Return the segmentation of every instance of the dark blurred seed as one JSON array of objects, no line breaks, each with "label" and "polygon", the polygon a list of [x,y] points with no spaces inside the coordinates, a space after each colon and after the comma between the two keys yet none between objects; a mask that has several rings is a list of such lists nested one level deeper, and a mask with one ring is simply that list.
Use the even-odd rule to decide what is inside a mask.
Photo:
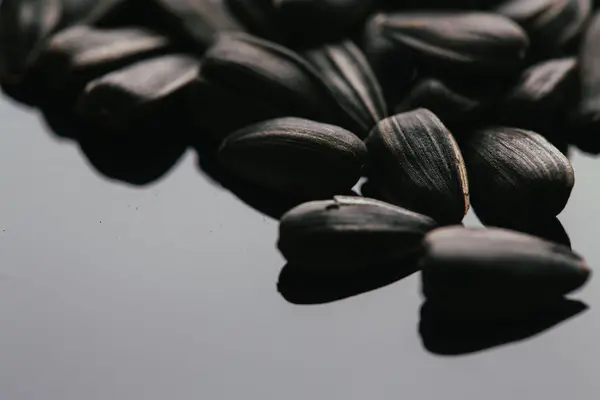
[{"label": "dark blurred seed", "polygon": [[349,40],[333,44],[326,44],[317,48],[307,51],[303,54],[317,69],[323,79],[339,103],[350,117],[354,119],[357,126],[361,130],[354,133],[365,138],[373,126],[379,121],[387,116],[387,107],[380,86],[365,57],[359,48]]},{"label": "dark blurred seed", "polygon": [[[105,129],[110,133],[120,134],[129,128],[135,128],[134,133],[146,131],[143,127],[152,126],[161,119],[170,120],[176,122],[182,120],[184,103],[187,97],[185,92],[193,82],[197,75],[200,67],[200,61],[194,57],[176,54],[164,56],[138,62],[132,65],[108,74],[89,83],[78,101],[77,110],[82,119]],[[178,132],[169,132],[170,136]]]},{"label": "dark blurred seed", "polygon": [[501,125],[516,126],[539,133],[546,138],[566,155],[569,137],[571,136],[571,129],[567,125],[569,106],[576,101],[578,71],[577,70],[577,60],[573,58],[564,58],[544,61],[534,65],[525,70],[518,81],[493,108],[494,112],[490,119]]},{"label": "dark blurred seed", "polygon": [[117,22],[125,22],[125,14],[133,10],[134,3],[140,0],[60,0],[62,4],[62,10],[60,23],[61,29],[77,24],[97,25],[102,24],[107,24]]},{"label": "dark blurred seed", "polygon": [[200,73],[189,91],[188,112],[196,134],[189,139],[195,144],[208,139],[216,143],[220,142],[229,134],[248,125],[278,117],[287,113],[277,109],[266,100],[256,98],[256,93],[250,92],[246,93],[237,90],[233,87],[224,86],[210,81],[202,74],[202,67]]},{"label": "dark blurred seed", "polygon": [[170,35],[176,34],[191,40],[197,47],[198,51],[202,51],[212,44],[219,33],[230,31],[242,31],[243,29],[239,23],[231,16],[228,9],[225,4],[225,0],[149,0],[150,5],[155,5],[159,15],[165,19],[167,24],[170,28]]},{"label": "dark blurred seed", "polygon": [[468,307],[469,304],[493,304],[509,308],[511,303],[526,301],[535,303],[561,297],[582,286],[589,278],[590,272],[584,260],[566,247],[525,234],[498,228],[475,228],[449,227],[434,230],[425,237],[425,252],[420,264],[422,271],[422,292],[428,300],[439,301]]},{"label": "dark blurred seed", "polygon": [[251,33],[260,37],[277,42],[281,42],[282,38],[280,23],[277,18],[272,0],[226,0],[226,5],[232,13],[247,29]]},{"label": "dark blurred seed", "polygon": [[205,80],[212,84],[230,91],[255,97],[255,102],[265,103],[277,111],[278,115],[290,115],[320,120],[326,120],[328,104],[323,104],[323,96],[324,88],[312,67],[298,55],[283,47],[246,35],[235,35],[229,34],[222,36],[212,48],[206,53],[202,68],[202,74]]},{"label": "dark blurred seed", "polygon": [[475,118],[477,113],[482,110],[486,103],[482,96],[478,97],[472,96],[458,91],[442,81],[435,78],[428,78],[422,80],[414,86],[410,92],[394,110],[398,113],[405,112],[420,108],[424,108],[428,109],[437,115],[443,123],[447,125],[456,122],[463,122],[469,119]]},{"label": "dark blurred seed", "polygon": [[157,132],[146,130],[142,139],[136,131],[129,135],[116,136],[108,134],[97,126],[83,123],[70,109],[62,104],[57,104],[44,104],[41,110],[45,121],[54,133],[61,138],[68,138],[76,140],[89,165],[106,178],[135,185],[145,185],[153,182],[165,175],[177,162],[185,152],[187,146],[174,135],[165,140],[165,136],[157,133],[171,132],[173,121],[161,121],[155,126],[151,128]]},{"label": "dark blurred seed", "polygon": [[462,13],[440,12],[423,13],[408,12],[395,14],[377,14],[369,23],[379,27],[379,32],[396,47],[405,47],[415,52],[417,59],[427,69],[441,74],[458,73],[462,75],[471,73],[494,74],[510,74],[522,65],[528,46],[528,38],[524,31],[512,21],[499,15],[479,12]]},{"label": "dark blurred seed", "polygon": [[255,102],[267,104],[277,116],[292,116],[306,118],[322,122],[336,124],[352,131],[358,131],[356,122],[341,106],[313,66],[297,54],[279,45],[244,34],[222,34],[218,41],[207,52],[203,61],[202,74],[212,84],[243,95],[253,97]]},{"label": "dark blurred seed", "polygon": [[[86,0],[82,1],[72,0],[62,0],[65,4],[66,17],[69,17],[81,24],[98,27],[105,27],[130,26],[148,22],[151,18],[146,0]],[[67,21],[63,21],[63,25],[68,25]]]},{"label": "dark blurred seed", "polygon": [[400,261],[421,251],[422,240],[425,234],[438,226],[433,220],[423,215],[376,200],[358,197],[336,196],[333,200],[315,201],[303,204],[291,210],[282,217],[279,229],[278,249],[289,262],[302,263],[303,268],[312,269],[349,271],[366,267],[370,265]]},{"label": "dark blurred seed", "polygon": [[[287,39],[297,45],[303,45],[341,38],[347,35],[348,29],[363,23],[369,13],[374,7],[377,0],[277,0],[272,2],[275,15],[281,26],[285,31]],[[307,22],[311,24],[307,30]]]},{"label": "dark blurred seed", "polygon": [[500,106],[499,114],[505,116],[507,124],[510,119],[512,124],[516,124],[521,127],[533,129],[536,120],[543,120],[552,112],[558,109],[571,98],[577,83],[577,61],[574,57],[544,61],[534,65],[525,70],[516,84],[505,96]]},{"label": "dark blurred seed", "polygon": [[278,277],[277,290],[285,300],[293,304],[306,305],[330,303],[384,287],[402,279],[418,271],[418,256],[382,264],[371,264],[367,262],[358,269],[353,269],[354,265],[331,263],[321,263],[318,268],[312,265],[288,263],[282,269]]},{"label": "dark blurred seed", "polygon": [[501,2],[503,0],[420,0],[381,0],[381,6],[387,10],[422,9],[433,10],[468,10],[487,9]]},{"label": "dark blurred seed", "polygon": [[387,18],[383,15],[375,15],[368,20],[364,30],[362,45],[363,50],[373,70],[381,85],[387,104],[391,108],[403,99],[416,76],[416,66],[413,54],[401,43],[394,40],[386,34],[387,30]]},{"label": "dark blurred seed", "polygon": [[570,238],[564,227],[557,217],[541,220],[529,219],[525,219],[517,221],[500,221],[492,226],[508,229],[527,234],[552,242],[571,248],[571,243]]},{"label": "dark blurred seed", "polygon": [[431,111],[423,109],[395,115],[379,122],[366,140],[369,156],[369,178],[378,185],[377,190],[383,194],[385,200],[429,216],[441,224],[449,224],[460,223],[469,208],[467,174],[460,150],[452,135],[444,125]]},{"label": "dark blurred seed", "polygon": [[356,135],[340,127],[292,117],[261,122],[238,131],[227,137],[220,148],[220,159],[224,166],[243,179],[263,187],[281,192],[303,196],[308,199],[320,199],[349,191],[359,179],[362,165],[366,155],[365,145]]},{"label": "dark blurred seed", "polygon": [[73,21],[76,21],[83,17],[87,16],[92,10],[100,4],[107,3],[111,3],[115,0],[60,0],[62,6],[61,21],[61,25],[67,24]]},{"label": "dark blurred seed", "polygon": [[176,140],[165,140],[161,132],[169,131],[171,127],[169,123],[163,122],[154,128],[158,132],[148,132],[146,137],[139,139],[139,135],[134,134],[118,137],[103,134],[102,130],[92,133],[88,126],[84,135],[80,135],[78,143],[83,154],[88,160],[89,164],[101,174],[111,180],[120,181],[139,186],[149,184],[161,178],[174,167],[185,152],[186,146],[184,142]]},{"label": "dark blurred seed", "polygon": [[534,132],[515,128],[503,127],[491,127],[473,133],[460,143],[469,175],[471,202],[478,217],[484,224],[501,226],[512,221],[552,218],[560,213],[567,203],[574,184],[574,173],[570,162],[561,152],[542,136]]},{"label": "dark blurred seed", "polygon": [[60,0],[3,0],[0,6],[0,84],[7,93],[21,101],[33,104],[35,95],[35,84],[33,80],[31,69],[37,58],[44,44],[50,35],[56,28],[60,19],[62,8]]},{"label": "dark blurred seed", "polygon": [[515,107],[526,107],[530,109],[536,107],[547,110],[559,107],[572,90],[577,78],[577,59],[572,57],[570,58],[557,59],[545,61],[530,67],[523,72],[519,81],[509,93],[506,99],[506,103],[511,103],[516,104]]},{"label": "dark blurred seed", "polygon": [[375,184],[370,180],[366,179],[363,183],[360,188],[360,192],[362,196],[370,198],[378,199],[384,197],[379,192],[376,184]]},{"label": "dark blurred seed", "polygon": [[[440,355],[461,355],[479,351],[528,338],[541,333],[587,310],[587,305],[579,301],[561,298],[550,302],[535,306],[519,303],[509,309],[497,310],[483,303],[474,313],[472,309],[464,315],[448,314],[446,304],[427,301],[422,305],[419,331],[424,347],[430,352]],[[465,311],[461,309],[451,311]]]},{"label": "dark blurred seed", "polygon": [[600,45],[600,10],[594,14],[594,15],[585,33],[581,46],[579,57],[579,90],[580,98],[573,114],[573,137],[574,143],[584,151],[596,154],[600,153]]},{"label": "dark blurred seed", "polygon": [[539,50],[546,54],[556,53],[574,38],[581,33],[590,16],[591,10],[591,0],[507,0],[496,8],[496,12],[518,23],[528,34],[531,41],[532,49]]},{"label": "dark blurred seed", "polygon": [[138,60],[164,53],[170,49],[170,43],[167,38],[145,30],[136,28],[125,28],[109,30],[100,29],[84,26],[76,26],[63,31],[52,37],[47,46],[41,54],[38,67],[43,76],[44,82],[51,95],[63,99],[70,99],[77,95],[89,81]]}]

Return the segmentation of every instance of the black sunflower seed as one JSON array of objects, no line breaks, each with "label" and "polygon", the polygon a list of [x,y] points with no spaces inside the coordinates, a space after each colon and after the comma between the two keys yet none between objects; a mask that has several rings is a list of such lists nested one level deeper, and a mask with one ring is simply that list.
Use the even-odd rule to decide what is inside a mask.
[{"label": "black sunflower seed", "polygon": [[158,16],[163,18],[169,29],[169,33],[172,37],[176,35],[188,40],[199,53],[208,48],[215,40],[219,33],[231,31],[243,31],[242,26],[233,18],[225,4],[225,0],[149,0],[150,6],[154,6]]},{"label": "black sunflower seed", "polygon": [[235,17],[246,27],[248,31],[257,36],[276,42],[281,42],[283,38],[280,24],[276,16],[275,10],[273,6],[272,0],[226,0],[226,5]]},{"label": "black sunflower seed", "polygon": [[[84,120],[104,128],[110,133],[121,133],[127,130],[133,133],[146,131],[145,127],[152,126],[162,119],[170,120],[174,123],[182,122],[184,102],[187,98],[186,91],[196,78],[200,65],[199,60],[190,56],[177,54],[158,57],[139,62],[101,77],[89,83],[86,87],[78,102],[77,109],[80,117]],[[170,136],[182,132],[169,132]],[[173,130],[177,130],[174,125]]]},{"label": "black sunflower seed", "polygon": [[279,229],[278,247],[288,261],[301,264],[304,269],[312,268],[321,270],[328,269],[341,271],[367,267],[371,265],[400,261],[420,252],[424,235],[438,226],[433,220],[423,215],[373,199],[358,197],[337,196],[332,200],[314,201],[303,204],[289,211],[282,217]]},{"label": "black sunflower seed", "polygon": [[529,42],[526,34],[520,27],[509,19],[496,14],[477,12],[464,13],[438,12],[424,13],[408,12],[393,14],[378,14],[372,18],[368,32],[372,35],[382,35],[394,52],[398,48],[404,48],[412,51],[417,59],[427,70],[441,74],[457,73],[462,75],[471,73],[503,75],[512,73],[521,67],[526,54]]},{"label": "black sunflower seed", "polygon": [[[286,39],[298,46],[319,43],[328,40],[338,40],[348,35],[350,29],[363,23],[370,11],[374,8],[376,0],[274,0],[272,4],[274,14],[285,33]],[[307,21],[310,21],[311,27],[307,30]]]},{"label": "black sunflower seed", "polygon": [[20,100],[27,103],[33,103],[36,89],[32,69],[45,43],[51,34],[57,27],[61,17],[62,7],[60,0],[3,0],[0,6],[0,84],[7,93]]},{"label": "black sunflower seed", "polygon": [[445,302],[449,304],[493,304],[508,308],[511,303],[525,301],[542,303],[549,300],[560,298],[582,286],[589,278],[590,272],[584,260],[566,247],[525,234],[497,228],[476,228],[448,227],[432,231],[425,237],[425,254],[421,261],[423,294],[428,300]]},{"label": "black sunflower seed", "polygon": [[462,123],[477,118],[479,113],[483,111],[488,102],[486,95],[476,94],[449,86],[445,82],[435,78],[427,78],[418,82],[395,109],[397,113],[405,112],[420,108],[424,108],[428,109],[438,116],[442,122],[448,126],[458,123]]},{"label": "black sunflower seed", "polygon": [[38,68],[48,91],[54,98],[70,100],[77,96],[86,84],[90,81],[109,72],[139,60],[167,52],[171,46],[170,41],[165,37],[146,30],[136,28],[100,29],[84,26],[75,26],[54,35],[40,56]]},{"label": "black sunflower seed", "polygon": [[591,10],[591,0],[508,0],[497,7],[495,11],[513,20],[525,29],[531,40],[532,50],[537,50],[547,54],[553,54],[560,53],[561,49],[581,33],[590,16]]},{"label": "black sunflower seed", "polygon": [[203,61],[202,76],[211,83],[247,97],[253,97],[255,101],[269,106],[277,116],[295,116],[338,125],[358,134],[362,131],[354,117],[345,110],[314,67],[298,54],[282,46],[241,33],[222,35],[206,54]]},{"label": "black sunflower seed", "polygon": [[574,174],[570,162],[560,151],[541,135],[531,131],[507,127],[491,127],[474,132],[461,142],[461,149],[466,163],[469,177],[471,202],[476,214],[484,224],[498,226],[510,226],[522,220],[542,220],[554,217],[560,213],[569,199],[574,183]]},{"label": "black sunflower seed", "polygon": [[596,12],[593,17],[585,33],[581,46],[579,57],[579,93],[580,97],[572,116],[572,121],[574,125],[574,134],[573,139],[576,145],[585,151],[596,154],[600,152],[600,45],[600,12]]},{"label": "black sunflower seed", "polygon": [[350,41],[343,41],[338,43],[327,44],[303,53],[307,60],[313,64],[339,103],[360,129],[354,133],[365,138],[373,126],[379,121],[387,116],[387,108],[380,86],[365,57],[360,49]]},{"label": "black sunflower seed", "polygon": [[296,195],[309,199],[321,199],[349,191],[359,179],[366,152],[363,142],[354,134],[339,127],[303,119],[290,117],[261,122],[240,130],[228,136],[222,144],[219,151],[220,159],[224,166],[242,178],[265,188]]},{"label": "black sunflower seed", "polygon": [[452,135],[440,120],[430,111],[423,108],[413,111],[395,115],[379,122],[366,140],[369,156],[369,177],[376,186],[376,190],[383,195],[383,199],[389,202],[429,216],[441,224],[453,224],[460,223],[469,208],[467,174],[460,150]]}]

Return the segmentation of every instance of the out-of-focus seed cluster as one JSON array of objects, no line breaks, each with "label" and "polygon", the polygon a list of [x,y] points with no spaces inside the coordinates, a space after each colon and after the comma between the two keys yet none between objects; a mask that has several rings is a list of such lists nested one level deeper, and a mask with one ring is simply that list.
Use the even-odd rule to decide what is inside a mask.
[{"label": "out-of-focus seed cluster", "polygon": [[[39,107],[58,134],[76,140],[93,165],[112,178],[128,180],[121,169],[136,171],[129,182],[145,184],[163,175],[188,146],[194,147],[215,178],[252,205],[266,199],[271,215],[281,219],[278,247],[288,262],[279,279],[281,294],[298,289],[293,280],[308,275],[306,293],[318,293],[319,302],[328,296],[309,284],[324,276],[331,281],[367,281],[379,275],[375,288],[421,268],[423,295],[433,303],[443,303],[448,312],[489,305],[503,312],[521,303],[546,304],[582,286],[591,273],[580,257],[571,251],[568,236],[556,217],[565,208],[574,184],[574,173],[567,155],[571,144],[588,153],[600,154],[600,9],[600,3],[586,0],[3,0],[0,4],[0,83],[5,94],[23,103]],[[471,206],[488,229],[463,228],[461,221]],[[351,191],[362,176],[361,195]],[[359,285],[341,298],[360,292]]]}]

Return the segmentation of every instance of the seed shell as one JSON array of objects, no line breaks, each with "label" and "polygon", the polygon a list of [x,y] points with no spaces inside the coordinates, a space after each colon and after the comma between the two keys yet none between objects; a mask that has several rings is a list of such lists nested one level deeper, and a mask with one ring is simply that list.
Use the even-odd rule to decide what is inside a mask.
[{"label": "seed shell", "polygon": [[366,59],[361,50],[352,41],[344,41],[337,43],[327,44],[305,52],[304,57],[316,67],[321,77],[325,82],[341,106],[345,109],[347,114],[354,120],[358,130],[354,131],[361,137],[365,137],[376,123],[387,116],[387,107],[379,84]]},{"label": "seed shell", "polygon": [[86,87],[78,102],[77,110],[81,118],[89,122],[106,128],[108,132],[118,133],[130,128],[132,132],[145,131],[141,127],[154,125],[159,119],[166,119],[177,122],[183,119],[182,110],[186,96],[185,91],[193,82],[197,75],[200,64],[199,60],[193,57],[181,54],[174,54],[141,61],[119,70],[112,72],[89,83]]},{"label": "seed shell", "polygon": [[282,217],[279,229],[278,248],[288,261],[301,264],[304,268],[316,268],[349,269],[402,260],[420,251],[422,239],[426,233],[438,226],[433,220],[423,215],[373,199],[358,197],[336,196],[331,200],[313,201],[301,205],[291,210]]},{"label": "seed shell", "polygon": [[591,0],[508,0],[497,7],[496,12],[509,18],[523,27],[530,37],[533,47],[546,53],[555,53],[581,33],[590,16],[591,10]]},{"label": "seed shell", "polygon": [[338,125],[354,132],[360,131],[353,117],[346,112],[314,67],[298,54],[282,46],[241,33],[227,33],[220,36],[215,45],[211,47],[204,57],[202,71],[203,76],[212,83],[244,95],[254,97],[255,101],[267,104],[272,107],[277,116],[291,116],[311,119],[317,121]]},{"label": "seed shell", "polygon": [[600,130],[600,46],[597,45],[600,43],[600,11],[596,11],[586,31],[582,41],[579,56],[579,93],[580,97],[573,113],[572,119],[574,126],[574,135],[573,139],[579,148],[587,152],[596,154],[600,152],[600,136],[598,133]]},{"label": "seed shell", "polygon": [[354,134],[340,127],[298,118],[287,117],[261,122],[236,132],[227,137],[220,148],[219,156],[222,164],[242,178],[265,188],[302,196],[307,199],[321,199],[349,191],[359,179],[366,152],[363,142]]},{"label": "seed shell", "polygon": [[40,57],[39,68],[50,93],[61,98],[71,98],[78,94],[88,82],[111,71],[127,65],[135,61],[165,53],[172,47],[167,38],[143,29],[135,28],[101,29],[85,26],[76,26],[60,32],[52,37]]},{"label": "seed shell", "polygon": [[452,135],[435,114],[425,108],[395,115],[379,122],[366,140],[369,156],[369,177],[378,185],[377,190],[384,195],[384,200],[392,203],[429,216],[441,224],[451,224],[460,223],[469,208],[467,174],[460,150]]},{"label": "seed shell", "polygon": [[536,301],[562,297],[582,286],[589,278],[590,272],[584,260],[566,247],[525,234],[497,228],[484,229],[480,228],[447,227],[432,231],[425,237],[425,254],[421,261],[422,275],[422,290],[425,297],[429,300],[463,303],[505,303],[525,300]]},{"label": "seed shell", "polygon": [[552,218],[559,214],[566,205],[574,184],[574,172],[569,160],[545,138],[535,132],[509,127],[490,127],[475,132],[460,143],[469,174],[471,201],[475,212],[484,224],[504,226],[512,221]]},{"label": "seed shell", "polygon": [[529,43],[527,36],[521,28],[509,19],[496,14],[477,12],[460,13],[444,12],[407,12],[394,14],[380,14],[374,17],[372,24],[379,25],[382,35],[397,46],[403,46],[414,52],[420,63],[429,70],[444,73],[448,72],[494,74],[502,74],[511,73],[522,65]]},{"label": "seed shell", "polygon": [[35,91],[32,73],[33,66],[50,34],[57,28],[62,10],[62,6],[59,0],[3,0],[0,5],[0,83],[6,92],[19,100],[28,103],[34,102],[35,94],[30,92]]},{"label": "seed shell", "polygon": [[216,39],[217,35],[223,32],[234,31],[243,31],[242,26],[233,18],[225,4],[225,0],[149,0],[151,5],[155,6],[157,10],[157,15],[161,16],[165,21],[170,30],[171,35],[177,34],[190,40],[200,50],[208,48]]},{"label": "seed shell", "polygon": [[[276,0],[272,2],[275,15],[280,24],[284,28],[287,39],[298,46],[330,40],[346,36],[350,28],[356,27],[365,20],[370,11],[374,8],[376,0]],[[311,29],[306,29],[306,21],[310,21]]]},{"label": "seed shell", "polygon": [[237,19],[245,26],[248,31],[257,36],[272,41],[280,43],[283,40],[280,23],[277,18],[275,10],[272,0],[226,0],[226,4],[228,8]]},{"label": "seed shell", "polygon": [[407,112],[415,109],[422,108],[428,109],[438,116],[443,123],[447,125],[459,121],[464,121],[471,118],[474,118],[476,113],[484,107],[485,101],[469,94],[463,93],[451,87],[441,80],[434,78],[428,78],[422,80],[415,85],[410,92],[394,110],[398,113]]},{"label": "seed shell", "polygon": [[[506,95],[503,102],[503,112],[511,111],[511,119],[519,116],[514,114],[534,114],[536,118],[544,119],[540,113],[553,111],[559,108],[572,94],[577,82],[577,60],[573,57],[549,60],[533,65],[524,71],[516,85]],[[522,115],[519,120],[526,119]]]}]

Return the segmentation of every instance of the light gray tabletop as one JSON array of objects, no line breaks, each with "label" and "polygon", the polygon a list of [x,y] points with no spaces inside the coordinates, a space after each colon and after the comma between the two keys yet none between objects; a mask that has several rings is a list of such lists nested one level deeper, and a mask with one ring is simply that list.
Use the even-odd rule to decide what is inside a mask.
[{"label": "light gray tabletop", "polygon": [[[418,274],[384,288],[331,304],[300,307],[287,302],[277,293],[276,282],[284,261],[275,249],[277,224],[209,182],[197,171],[195,155],[188,152],[168,175],[152,185],[136,187],[106,179],[91,168],[73,143],[53,138],[36,111],[27,110],[0,99],[0,194],[0,400],[171,400],[188,399],[219,400],[245,399],[322,400],[408,399],[415,400],[597,399],[599,390],[600,348],[597,344],[600,322],[596,302],[600,297],[598,277],[575,296],[591,308],[534,337],[471,354],[451,357],[433,354],[423,347],[418,331],[420,299]],[[571,236],[574,249],[586,255],[592,268],[600,265],[600,199],[598,162],[575,153],[573,160],[578,179],[571,201],[560,217]]]}]

